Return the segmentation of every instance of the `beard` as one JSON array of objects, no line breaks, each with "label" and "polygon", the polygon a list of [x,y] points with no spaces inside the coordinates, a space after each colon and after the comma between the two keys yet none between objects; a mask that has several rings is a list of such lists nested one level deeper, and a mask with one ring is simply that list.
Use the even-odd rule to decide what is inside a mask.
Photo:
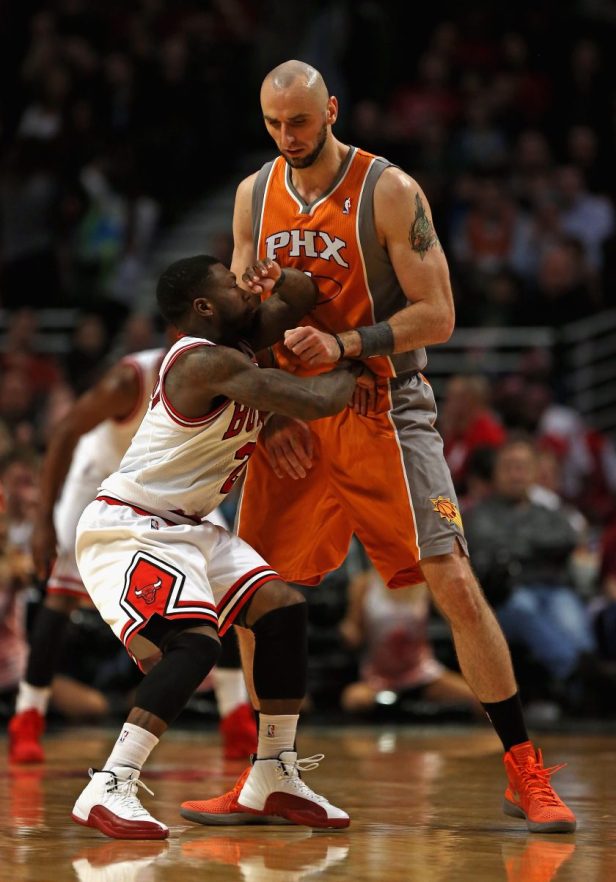
[{"label": "beard", "polygon": [[319,133],[316,146],[307,156],[295,158],[291,157],[292,158],[283,155],[287,164],[293,168],[308,168],[315,162],[321,153],[327,139],[327,126],[325,123]]}]

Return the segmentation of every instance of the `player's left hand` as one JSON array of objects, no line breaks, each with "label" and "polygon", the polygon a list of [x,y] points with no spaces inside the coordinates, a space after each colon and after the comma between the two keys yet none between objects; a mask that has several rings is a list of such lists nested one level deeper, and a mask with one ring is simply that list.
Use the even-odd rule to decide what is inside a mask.
[{"label": "player's left hand", "polygon": [[362,373],[356,380],[356,385],[350,405],[360,415],[365,416],[375,411],[377,405],[379,384],[377,376],[369,369],[364,364],[364,369]]},{"label": "player's left hand", "polygon": [[271,291],[276,283],[280,278],[282,274],[282,268],[273,260],[267,258],[257,262],[253,265],[247,267],[242,277],[245,287],[257,294],[260,294]]},{"label": "player's left hand", "polygon": [[307,365],[316,366],[335,363],[340,360],[340,349],[333,335],[323,332],[312,327],[299,327],[286,331],[284,337],[284,344]]}]

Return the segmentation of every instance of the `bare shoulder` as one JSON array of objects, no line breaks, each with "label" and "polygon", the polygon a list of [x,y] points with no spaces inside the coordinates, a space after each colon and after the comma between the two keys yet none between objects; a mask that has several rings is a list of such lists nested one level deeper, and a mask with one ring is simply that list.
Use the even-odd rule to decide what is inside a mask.
[{"label": "bare shoulder", "polygon": [[417,181],[398,167],[390,166],[382,174],[376,184],[374,195],[375,215],[378,221],[381,214],[390,215],[393,210],[398,218],[400,216],[409,217],[414,210],[417,196],[427,205],[426,197]]},{"label": "bare shoulder", "polygon": [[205,345],[189,350],[181,355],[171,370],[176,374],[175,378],[184,382],[199,382],[200,386],[209,385],[234,373],[255,366],[247,355],[233,348],[222,345]]},{"label": "bare shoulder", "polygon": [[251,199],[255,181],[258,175],[258,172],[254,172],[242,180],[239,184],[236,191],[236,204],[241,201],[241,202],[250,201]]},{"label": "bare shoulder", "polygon": [[431,210],[427,197],[418,182],[399,168],[390,167],[383,172],[375,188],[374,203],[375,224],[380,240],[388,246],[396,242],[410,244],[413,251],[423,259],[427,251],[434,248],[443,253],[434,227]]},{"label": "bare shoulder", "polygon": [[139,385],[139,366],[133,361],[126,357],[118,361],[110,367],[102,376],[94,388],[94,390],[101,392],[105,391],[110,393],[130,395],[137,392]]}]

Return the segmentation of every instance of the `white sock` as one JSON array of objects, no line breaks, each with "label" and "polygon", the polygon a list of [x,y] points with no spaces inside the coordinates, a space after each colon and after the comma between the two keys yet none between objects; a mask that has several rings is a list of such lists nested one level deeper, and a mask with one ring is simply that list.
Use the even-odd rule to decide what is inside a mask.
[{"label": "white sock", "polygon": [[46,715],[51,693],[51,687],[35,687],[22,680],[19,685],[15,711],[18,713],[32,709],[34,709],[44,716]]},{"label": "white sock", "polygon": [[225,717],[239,706],[250,702],[249,700],[242,669],[215,668],[212,672],[218,711],[221,718]]},{"label": "white sock", "polygon": [[140,770],[153,749],[159,742],[159,738],[141,727],[129,723],[125,723],[108,759],[102,768],[106,770],[111,770],[116,767],[128,767]]},{"label": "white sock", "polygon": [[299,715],[266,715],[261,712],[259,716],[259,726],[257,758],[262,759],[277,757],[281,751],[294,751],[294,746]]}]

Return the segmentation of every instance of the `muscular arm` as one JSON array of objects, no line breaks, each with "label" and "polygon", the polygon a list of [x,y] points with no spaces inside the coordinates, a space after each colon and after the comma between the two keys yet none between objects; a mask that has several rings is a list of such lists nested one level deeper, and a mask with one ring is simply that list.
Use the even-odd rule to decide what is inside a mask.
[{"label": "muscular arm", "polygon": [[[296,269],[286,268],[283,282],[278,290],[263,301],[255,317],[255,324],[248,341],[256,353],[282,339],[284,331],[295,326],[302,317],[315,307],[318,294],[316,284],[304,273]],[[238,280],[243,280],[243,287],[251,287],[246,284],[246,269],[255,263],[256,257],[253,241],[252,218],[252,195],[254,183],[257,175],[253,174],[241,182],[236,193],[233,222],[234,249],[231,268]]]},{"label": "muscular arm", "polygon": [[[454,307],[447,262],[435,232],[427,199],[418,184],[399,169],[389,168],[382,175],[375,188],[374,201],[375,224],[380,241],[388,254],[401,288],[409,301],[408,305],[376,326],[369,334],[377,344],[373,351],[364,350],[361,334],[356,330],[349,330],[338,335],[348,358],[369,354],[386,355],[403,352],[446,341],[452,333],[454,325]],[[285,333],[285,344],[306,363],[314,365],[336,362],[340,357],[340,348],[332,335],[310,327],[299,327]]]},{"label": "muscular arm", "polygon": [[256,353],[282,339],[285,331],[293,327],[317,304],[318,290],[313,280],[300,270],[285,267],[283,280],[279,289],[260,305],[255,315],[253,328],[248,337],[248,341]]},{"label": "muscular arm", "polygon": [[45,577],[50,557],[54,555],[55,537],[53,530],[53,509],[71,464],[74,452],[79,439],[106,419],[123,417],[129,414],[135,406],[139,392],[139,382],[134,368],[129,364],[121,362],[111,368],[96,385],[81,396],[55,428],[44,457],[41,469],[39,490],[40,494],[40,503],[33,535],[33,554],[37,571],[41,577]]},{"label": "muscular arm", "polygon": [[171,369],[166,380],[165,391],[172,404],[188,417],[200,416],[208,412],[216,396],[224,396],[259,410],[273,412],[294,418],[309,420],[319,419],[337,413],[348,403],[355,387],[355,377],[361,369],[361,365],[352,365],[315,377],[304,378],[295,377],[276,369],[259,369],[242,353],[220,345],[219,347],[202,347],[186,353]]},{"label": "muscular arm", "polygon": [[[399,169],[389,168],[383,174],[375,187],[374,210],[377,233],[388,254],[403,292],[410,304],[387,319],[393,333],[395,354],[446,341],[453,331],[455,314],[447,262],[433,225],[429,205],[424,193],[415,181]],[[361,350],[361,340],[356,330],[341,334],[346,356],[358,356]]]}]

